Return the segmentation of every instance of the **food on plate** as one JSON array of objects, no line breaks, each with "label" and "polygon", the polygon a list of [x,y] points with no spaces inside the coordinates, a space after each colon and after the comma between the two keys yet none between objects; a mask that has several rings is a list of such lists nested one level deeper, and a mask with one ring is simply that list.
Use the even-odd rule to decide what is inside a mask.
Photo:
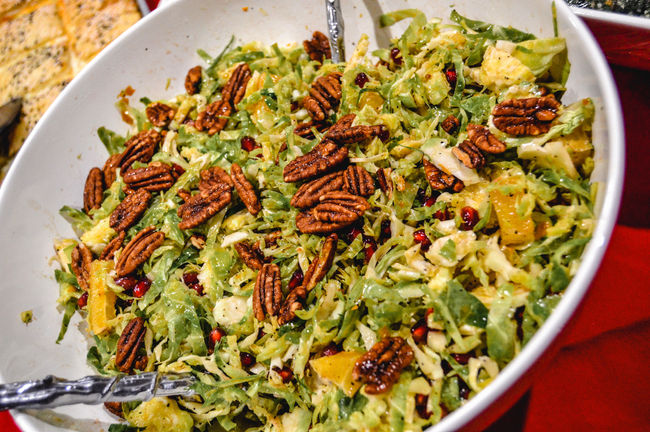
[{"label": "food on plate", "polygon": [[139,99],[143,106],[133,107],[123,91],[118,107],[131,126],[125,137],[101,127],[97,133],[109,152],[105,166],[91,168],[77,206],[60,209],[79,236],[55,243],[61,267],[56,273],[64,316],[59,341],[76,311],[87,320],[94,340],[87,361],[101,374],[159,372],[193,374],[195,395],[106,406],[133,426],[153,431],[202,430],[213,427],[237,430],[419,430],[436,423],[482,390],[524,347],[553,310],[576,271],[594,226],[593,201],[597,187],[588,181],[594,164],[590,137],[594,110],[589,98],[566,105],[562,100],[569,71],[565,41],[559,37],[541,39],[522,31],[472,20],[453,12],[450,25],[409,9],[380,16],[384,26],[409,18],[410,26],[390,46],[370,52],[364,35],[347,63],[332,64],[327,39],[317,31],[309,40],[284,47],[253,42],[233,48],[232,42],[215,58],[199,50],[206,64],[192,67],[185,78],[185,92],[168,100]]}]

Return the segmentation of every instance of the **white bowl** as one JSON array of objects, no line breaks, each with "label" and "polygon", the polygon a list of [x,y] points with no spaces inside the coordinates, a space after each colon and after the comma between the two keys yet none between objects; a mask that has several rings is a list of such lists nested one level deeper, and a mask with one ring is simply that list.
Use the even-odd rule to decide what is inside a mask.
[{"label": "white bowl", "polygon": [[[69,85],[38,124],[15,161],[0,191],[0,273],[2,277],[0,312],[0,340],[3,348],[0,357],[0,380],[4,382],[44,377],[47,373],[74,379],[94,372],[85,362],[88,339],[76,328],[80,318],[76,315],[66,337],[60,345],[55,344],[61,317],[55,306],[58,289],[53,277],[53,238],[73,236],[70,226],[56,213],[63,204],[81,206],[84,179],[90,167],[102,165],[107,155],[95,132],[101,125],[124,133],[126,129],[113,105],[120,90],[131,84],[137,91],[132,100],[145,95],[163,99],[183,91],[183,79],[187,69],[201,62],[195,51],[200,47],[212,53],[218,53],[233,34],[241,41],[287,42],[304,40],[316,29],[326,30],[324,1],[262,0],[250,2],[183,0],[171,4],[145,18],[106,49]],[[595,181],[601,182],[596,208],[598,222],[594,235],[583,256],[583,263],[556,310],[522,352],[486,389],[434,427],[432,431],[457,430],[485,410],[491,403],[500,398],[530,369],[565,325],[583,297],[603,255],[616,218],[622,186],[624,146],[622,120],[618,97],[609,69],[599,48],[582,22],[561,2],[557,2],[558,29],[567,40],[572,68],[564,103],[591,96],[597,107],[594,134],[596,161]],[[348,54],[363,31],[375,42],[385,46],[391,36],[400,34],[404,25],[379,30],[376,19],[381,12],[408,7],[420,8],[430,17],[448,17],[452,3],[462,15],[504,25],[512,25],[541,36],[553,36],[551,1],[510,1],[489,2],[460,0],[440,1],[345,1],[343,6]],[[77,405],[39,415],[70,430],[98,430],[112,421],[102,408]],[[14,412],[15,419],[24,431],[55,431],[60,429],[25,413]],[[32,309],[36,320],[27,326],[20,321],[20,311]]]}]

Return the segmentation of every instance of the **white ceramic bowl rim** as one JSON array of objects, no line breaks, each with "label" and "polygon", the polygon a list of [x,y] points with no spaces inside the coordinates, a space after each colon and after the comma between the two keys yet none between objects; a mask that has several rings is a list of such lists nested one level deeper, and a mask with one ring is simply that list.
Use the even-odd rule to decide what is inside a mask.
[{"label": "white ceramic bowl rim", "polygon": [[[568,6],[562,2],[556,2],[558,14],[567,17],[579,36],[586,44],[592,67],[596,71],[598,83],[602,90],[609,139],[608,174],[602,209],[593,236],[582,257],[583,262],[564,294],[563,299],[541,328],[518,355],[498,376],[487,388],[480,392],[459,409],[451,413],[431,429],[437,431],[449,431],[458,430],[486,409],[520,379],[529,368],[544,352],[564,327],[584,296],[600,264],[616,221],[622,190],[624,166],[624,139],[623,122],[617,90],[609,67],[597,43],[583,22],[571,12]],[[74,90],[76,79],[60,95],[30,135],[9,171],[5,183],[10,182],[26,150],[36,144],[40,129],[69,93]],[[115,40],[111,47],[117,46],[148,20],[163,12],[168,5],[153,12]],[[28,416],[21,415],[14,417],[21,429],[32,431],[36,429]],[[101,53],[80,73],[79,78],[93,72],[92,66],[108,54],[111,48],[107,48]],[[7,194],[8,187],[0,187],[0,207],[9,205]]]}]

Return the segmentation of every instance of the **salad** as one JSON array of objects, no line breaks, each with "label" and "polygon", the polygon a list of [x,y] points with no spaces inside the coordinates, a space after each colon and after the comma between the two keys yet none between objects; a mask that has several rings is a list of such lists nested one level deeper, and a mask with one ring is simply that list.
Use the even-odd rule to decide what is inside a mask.
[{"label": "salad", "polygon": [[125,136],[101,127],[97,132],[109,153],[105,166],[91,169],[85,183],[82,209],[64,206],[60,212],[72,225],[79,239],[59,239],[55,245],[61,269],[56,271],[63,317],[60,341],[76,311],[85,319],[93,340],[86,359],[102,375],[157,371],[193,375],[195,395],[105,405],[125,421],[111,426],[112,431],[264,430],[268,431],[421,430],[437,422],[485,388],[524,347],[554,309],[576,271],[594,226],[593,203],[597,187],[588,180],[594,165],[591,132],[594,108],[589,98],[567,105],[561,102],[570,67],[563,37],[539,38],[525,32],[469,19],[453,11],[449,25],[410,8],[380,16],[382,27],[410,18],[407,30],[388,47],[368,53],[369,39],[363,35],[347,63],[332,63],[328,39],[319,31],[301,44],[267,46],[256,41],[235,47],[232,40],[216,58],[199,49],[205,64],[188,70],[184,93],[167,100],[142,99],[133,105],[131,87],[119,94],[117,106],[129,128]]}]

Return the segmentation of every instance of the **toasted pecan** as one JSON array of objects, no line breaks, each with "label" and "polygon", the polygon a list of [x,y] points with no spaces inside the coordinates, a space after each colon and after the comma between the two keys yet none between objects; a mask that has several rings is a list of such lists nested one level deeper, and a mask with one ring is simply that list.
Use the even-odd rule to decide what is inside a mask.
[{"label": "toasted pecan", "polygon": [[115,365],[121,372],[126,373],[132,372],[138,357],[138,352],[144,345],[144,339],[146,332],[145,321],[141,316],[131,319],[122,332],[118,341],[115,358]]},{"label": "toasted pecan", "polygon": [[366,384],[365,391],[369,394],[378,394],[387,392],[398,380],[402,370],[410,364],[414,357],[413,351],[403,338],[399,337],[386,337],[377,343],[356,362],[353,371],[353,378],[358,381],[362,381]]},{"label": "toasted pecan", "polygon": [[181,220],[178,227],[183,230],[193,228],[205,222],[229,204],[231,200],[231,196],[230,187],[225,184],[218,184],[202,190],[197,194],[188,199],[185,203],[178,207],[177,213]]},{"label": "toasted pecan", "polygon": [[167,126],[173,119],[175,115],[175,109],[168,105],[158,102],[150,104],[145,108],[145,113],[151,124],[157,127],[163,128]]},{"label": "toasted pecan", "polygon": [[88,291],[89,287],[90,270],[90,266],[93,259],[91,251],[81,242],[76,245],[71,254],[71,268],[77,279],[79,285],[84,291]]},{"label": "toasted pecan", "polygon": [[319,31],[315,31],[312,36],[312,39],[303,41],[303,46],[311,60],[321,63],[326,59],[331,59],[331,49],[330,45],[329,40],[324,34]]},{"label": "toasted pecan", "polygon": [[117,231],[124,231],[134,225],[144,213],[147,209],[152,196],[150,192],[146,188],[142,188],[126,196],[124,200],[115,208],[111,214],[109,221],[111,228]]},{"label": "toasted pecan", "polygon": [[308,153],[293,160],[286,165],[283,172],[285,182],[294,182],[309,179],[331,171],[335,169],[347,161],[348,155],[348,149],[345,147],[341,147],[329,140],[323,140]]},{"label": "toasted pecan", "polygon": [[374,181],[368,172],[363,167],[356,165],[351,165],[344,171],[344,183],[346,191],[352,194],[360,196],[367,197],[373,194],[375,189],[374,185]]},{"label": "toasted pecan", "polygon": [[165,233],[156,230],[155,226],[149,226],[136,234],[124,248],[119,258],[115,268],[117,276],[121,277],[133,272],[141,265],[148,260],[153,253],[163,242],[165,238]]},{"label": "toasted pecan", "polygon": [[342,189],[344,184],[344,179],[342,171],[337,171],[313,180],[302,185],[296,192],[292,198],[290,203],[293,207],[300,208],[306,208],[311,207],[319,202],[319,198],[323,195],[328,192]]},{"label": "toasted pecan", "polygon": [[85,183],[83,196],[84,210],[87,213],[94,209],[98,209],[101,205],[103,200],[103,193],[105,188],[104,175],[101,169],[95,167],[90,170]]},{"label": "toasted pecan", "polygon": [[189,95],[193,95],[199,92],[201,87],[202,77],[202,70],[201,66],[195,66],[189,70],[186,76],[184,84],[186,91]]},{"label": "toasted pecan", "polygon": [[246,178],[241,168],[238,164],[234,163],[231,166],[231,176],[238,194],[240,198],[248,210],[253,215],[257,215],[261,209],[261,204],[251,183]]},{"label": "toasted pecan", "polygon": [[250,243],[246,241],[235,243],[234,247],[239,256],[246,265],[250,268],[256,270],[260,270],[264,264],[264,257],[258,245],[257,247],[250,245]]},{"label": "toasted pecan", "polygon": [[425,175],[430,186],[435,190],[441,191],[460,192],[464,187],[464,183],[452,175],[444,172],[426,159],[423,160]]},{"label": "toasted pecan", "polygon": [[144,189],[150,192],[155,192],[167,190],[173,186],[176,180],[171,166],[161,162],[151,162],[148,166],[129,170],[123,174],[123,180],[128,187],[133,190]]},{"label": "toasted pecan", "polygon": [[120,231],[117,236],[112,239],[106,246],[103,250],[99,258],[101,260],[107,261],[113,259],[116,251],[120,249],[122,246],[126,236],[126,231]]},{"label": "toasted pecan", "polygon": [[561,105],[552,94],[542,97],[519,99],[513,99],[507,100],[495,106],[492,112],[494,125],[500,130],[509,134],[518,136],[527,135],[535,136],[548,132],[552,121],[557,117],[557,112]]},{"label": "toasted pecan", "polygon": [[254,289],[253,298],[253,307],[255,318],[259,321],[263,321],[266,315],[277,315],[282,299],[281,280],[279,267],[275,264],[264,264],[258,273]]}]

